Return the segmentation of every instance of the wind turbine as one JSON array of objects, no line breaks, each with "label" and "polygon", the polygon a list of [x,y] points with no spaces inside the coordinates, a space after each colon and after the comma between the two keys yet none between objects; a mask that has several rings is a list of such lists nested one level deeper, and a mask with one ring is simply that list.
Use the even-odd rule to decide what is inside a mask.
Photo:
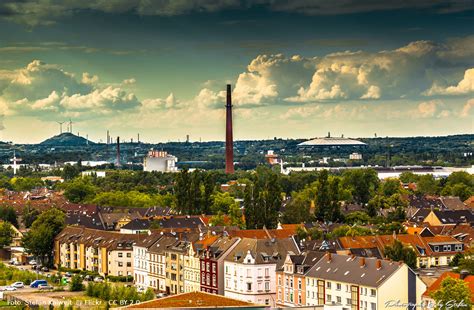
[{"label": "wind turbine", "polygon": [[64,122],[56,122],[59,124],[60,128],[60,134],[62,134],[62,125],[66,122],[62,121]]},{"label": "wind turbine", "polygon": [[73,131],[72,129],[72,125],[73,123],[71,119],[69,119],[69,129],[71,134]]}]

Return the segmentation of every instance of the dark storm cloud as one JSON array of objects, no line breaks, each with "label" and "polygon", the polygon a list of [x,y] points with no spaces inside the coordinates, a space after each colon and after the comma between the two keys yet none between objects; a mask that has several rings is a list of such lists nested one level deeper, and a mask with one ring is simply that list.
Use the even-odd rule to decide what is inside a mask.
[{"label": "dark storm cloud", "polygon": [[444,13],[465,11],[474,9],[474,1],[470,0],[354,0],[294,0],[290,1],[276,0],[223,0],[219,1],[211,0],[158,0],[154,1],[146,0],[93,0],[89,1],[77,0],[64,1],[60,0],[3,0],[0,4],[0,16],[15,22],[32,26],[53,24],[60,18],[85,10],[97,11],[107,13],[129,13],[141,15],[171,16],[195,13],[212,12],[237,9],[245,9],[257,7],[266,9],[270,11],[293,12],[308,15],[335,15],[401,9],[430,9],[436,12]]}]

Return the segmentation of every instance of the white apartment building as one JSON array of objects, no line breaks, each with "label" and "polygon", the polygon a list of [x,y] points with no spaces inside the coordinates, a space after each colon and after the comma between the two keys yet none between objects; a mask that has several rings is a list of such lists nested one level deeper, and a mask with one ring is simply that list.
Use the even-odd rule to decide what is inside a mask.
[{"label": "white apartment building", "polygon": [[188,248],[188,252],[184,259],[184,293],[200,291],[200,259],[195,250],[194,244]]},{"label": "white apartment building", "polygon": [[147,237],[134,244],[133,248],[134,270],[133,269],[134,277],[134,283],[136,287],[150,288],[154,289],[155,287],[149,276],[151,267],[150,260],[150,255],[149,248],[162,237],[159,235],[154,235],[143,235]]},{"label": "white apartment building", "polygon": [[276,306],[276,270],[283,262],[287,253],[299,254],[299,250],[293,238],[283,239],[257,239],[243,238],[224,260],[224,284],[225,296],[230,298],[237,299],[261,305]]},{"label": "white apartment building", "polygon": [[[373,258],[365,258],[328,253],[306,273],[306,306],[328,305],[339,306],[354,310],[369,310],[394,309],[389,303],[399,301],[405,304],[420,304],[421,296],[427,287],[406,264]],[[286,299],[290,296],[282,296]]]}]

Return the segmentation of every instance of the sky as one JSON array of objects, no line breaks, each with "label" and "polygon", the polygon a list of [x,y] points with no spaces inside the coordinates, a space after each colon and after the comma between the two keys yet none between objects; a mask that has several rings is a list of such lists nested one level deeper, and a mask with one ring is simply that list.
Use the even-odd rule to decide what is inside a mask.
[{"label": "sky", "polygon": [[352,137],[395,136],[425,136],[474,133],[474,0],[332,0],[291,0],[222,0],[112,0],[1,0],[0,5],[0,140],[18,143],[37,143],[60,132],[59,122],[73,121],[73,132],[97,142],[106,140],[106,130],[124,140],[137,139],[137,133],[146,142],[184,141],[188,134],[191,141],[225,140],[225,84],[232,83],[234,111],[234,139],[309,138],[326,135]]}]

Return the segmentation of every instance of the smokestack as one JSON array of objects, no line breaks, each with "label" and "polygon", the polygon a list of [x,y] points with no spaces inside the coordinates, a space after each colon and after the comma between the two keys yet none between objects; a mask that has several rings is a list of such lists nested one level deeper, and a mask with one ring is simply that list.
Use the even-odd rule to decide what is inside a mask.
[{"label": "smokestack", "polygon": [[137,143],[140,143],[140,135],[138,132],[137,137]]},{"label": "smokestack", "polygon": [[231,85],[227,83],[227,90],[226,113],[226,166],[225,171],[228,175],[234,173],[233,152],[233,133],[232,116],[232,112],[231,89]]},{"label": "smokestack", "polygon": [[107,144],[110,144],[110,137],[109,130],[107,130]]},{"label": "smokestack", "polygon": [[120,161],[120,137],[117,137],[116,154],[117,167],[120,167],[121,166]]}]

